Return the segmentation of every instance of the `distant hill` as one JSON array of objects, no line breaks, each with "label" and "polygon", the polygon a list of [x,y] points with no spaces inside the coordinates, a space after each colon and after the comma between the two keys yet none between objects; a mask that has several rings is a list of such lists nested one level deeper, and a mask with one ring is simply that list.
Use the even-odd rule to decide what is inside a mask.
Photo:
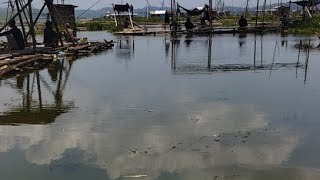
[{"label": "distant hill", "polygon": [[[113,13],[113,8],[111,7],[103,7],[103,8],[96,10],[88,10],[76,9],[75,13],[77,18],[78,16],[79,18],[80,14],[82,19],[87,19],[98,18],[104,16],[107,12],[112,13]],[[230,11],[236,14],[240,14],[244,12],[245,11],[245,7],[235,7],[227,6],[223,8],[226,11]],[[1,7],[0,8],[0,20],[3,22],[6,18],[7,12],[7,8]],[[142,8],[134,9],[134,13],[138,14],[140,16],[145,16],[147,11],[147,7]],[[161,9],[170,11],[172,9],[169,7],[163,7],[163,8],[155,6],[151,6],[149,10],[151,11],[154,10],[159,10]],[[292,10],[296,10],[297,9],[297,5],[293,4],[291,4],[291,8]],[[255,7],[251,7],[247,10],[251,11],[255,11],[256,9]],[[35,14],[40,11],[37,9],[33,9],[33,13]],[[45,13],[48,11],[44,11],[42,18],[43,19],[47,18],[46,17]],[[272,4],[271,7],[272,8],[276,7],[279,4],[275,3],[277,4]],[[266,9],[270,9],[270,5],[269,4],[266,8]],[[284,5],[289,6],[289,3],[285,3]],[[261,5],[258,9],[262,9]]]}]

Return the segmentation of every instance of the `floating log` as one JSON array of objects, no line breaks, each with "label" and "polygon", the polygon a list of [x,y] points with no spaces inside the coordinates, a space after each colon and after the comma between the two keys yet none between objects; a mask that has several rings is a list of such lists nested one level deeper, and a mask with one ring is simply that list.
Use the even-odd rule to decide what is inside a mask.
[{"label": "floating log", "polygon": [[16,58],[5,61],[1,61],[0,63],[0,67],[2,66],[16,64],[30,59],[39,57],[43,57],[43,55],[29,55],[21,57],[16,57]]},{"label": "floating log", "polygon": [[2,76],[12,71],[17,69],[18,68],[28,65],[34,62],[42,59],[43,57],[44,56],[40,56],[32,58],[28,60],[26,60],[24,61],[11,66],[8,66],[0,71],[0,76]]}]

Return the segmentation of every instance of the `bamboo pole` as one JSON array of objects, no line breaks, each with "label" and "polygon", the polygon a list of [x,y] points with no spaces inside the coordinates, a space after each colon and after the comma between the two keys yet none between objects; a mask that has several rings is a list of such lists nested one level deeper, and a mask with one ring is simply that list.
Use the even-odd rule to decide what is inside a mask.
[{"label": "bamboo pole", "polygon": [[[30,29],[31,33],[30,33],[32,37],[33,48],[34,54],[36,51],[36,45],[37,43],[35,37],[35,32],[32,13],[32,8],[31,3],[29,5],[29,11],[30,25]],[[29,1],[27,2],[31,2],[33,0],[27,0]]]},{"label": "bamboo pole", "polygon": [[6,28],[6,25],[7,27],[9,23],[12,19],[13,20],[23,12],[21,11],[23,11],[31,4],[33,0],[29,0],[28,3],[21,8],[20,11],[19,11],[14,15],[10,18],[10,20],[5,23],[0,29],[0,32]]},{"label": "bamboo pole", "polygon": [[[24,25],[23,20],[21,14],[17,15],[19,16],[19,19],[22,30],[23,35],[25,39],[25,43],[27,40],[27,38]],[[16,7],[18,12],[20,11],[20,7],[18,1],[19,0],[15,0]]]},{"label": "bamboo pole", "polygon": [[208,50],[208,70],[212,69],[211,68],[212,54],[212,34],[209,35]]},{"label": "bamboo pole", "polygon": [[[42,13],[46,5],[44,4],[40,10],[36,18],[35,19],[34,23],[32,24],[36,25],[37,22],[40,17],[40,16]],[[30,30],[29,30],[26,36],[27,39],[30,34]]]},{"label": "bamboo pole", "polygon": [[212,10],[213,12],[212,4],[212,0],[209,0],[209,18],[210,30],[214,29],[213,28],[212,23]]},{"label": "bamboo pole", "polygon": [[248,12],[249,0],[247,0],[245,13],[245,17],[249,16],[248,15]]},{"label": "bamboo pole", "polygon": [[[28,19],[28,15],[26,13],[24,9],[22,12],[24,16],[28,26],[30,27],[30,23]],[[23,6],[22,2],[20,1],[22,0],[20,0],[18,1],[21,7]],[[26,8],[27,13],[28,12],[28,8]]]},{"label": "bamboo pole", "polygon": [[[60,32],[59,28],[57,24],[57,22],[53,15],[53,5],[51,1],[52,0],[45,0],[45,3],[48,8],[49,12],[51,16],[52,21],[58,34],[60,34]],[[60,36],[60,40],[61,46],[64,46],[64,44],[61,37]]]},{"label": "bamboo pole", "polygon": [[68,36],[72,38],[69,38],[72,40],[72,44],[75,45],[75,42],[73,37],[70,33],[68,29],[69,28],[67,28],[65,23],[60,15],[60,14],[54,5],[52,3],[52,6],[58,17],[62,23],[63,27],[68,35]]},{"label": "bamboo pole", "polygon": [[310,54],[310,49],[311,41],[309,38],[308,48],[306,53],[305,66],[305,73],[304,84],[306,84],[308,71],[308,67]]},{"label": "bamboo pole", "polygon": [[256,13],[256,18],[255,25],[257,28],[258,22],[258,16],[259,4],[259,0],[257,0]]}]

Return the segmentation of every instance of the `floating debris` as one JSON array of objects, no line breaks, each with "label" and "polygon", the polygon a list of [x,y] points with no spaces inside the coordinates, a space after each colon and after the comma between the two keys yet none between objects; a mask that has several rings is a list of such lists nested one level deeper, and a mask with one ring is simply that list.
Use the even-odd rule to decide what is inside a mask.
[{"label": "floating debris", "polygon": [[147,177],[147,175],[130,175],[126,176],[121,176],[124,178],[138,178]]}]

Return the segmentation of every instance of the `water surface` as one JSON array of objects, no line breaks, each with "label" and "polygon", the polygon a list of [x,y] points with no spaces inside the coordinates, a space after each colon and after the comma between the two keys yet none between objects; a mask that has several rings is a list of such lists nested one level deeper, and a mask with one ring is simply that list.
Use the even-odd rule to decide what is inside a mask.
[{"label": "water surface", "polygon": [[[172,40],[168,36],[148,37],[114,37],[104,32],[84,32],[79,35],[93,40],[104,39],[114,39],[117,43],[113,49],[102,53],[72,61],[65,60],[57,61],[47,69],[22,74],[0,81],[0,169],[1,179],[21,180],[27,177],[34,180],[49,179],[154,179],[160,180],[181,179],[320,179],[320,160],[318,156],[320,145],[318,140],[320,96],[320,70],[318,40],[312,37],[269,35],[260,36],[216,35],[212,37],[190,37],[182,36]],[[299,51],[297,46],[302,39],[304,44],[308,44],[310,38],[313,47],[310,51],[307,69],[305,63],[307,54],[305,49],[300,51],[299,67],[296,68]],[[207,47],[212,41],[212,48]]]}]

